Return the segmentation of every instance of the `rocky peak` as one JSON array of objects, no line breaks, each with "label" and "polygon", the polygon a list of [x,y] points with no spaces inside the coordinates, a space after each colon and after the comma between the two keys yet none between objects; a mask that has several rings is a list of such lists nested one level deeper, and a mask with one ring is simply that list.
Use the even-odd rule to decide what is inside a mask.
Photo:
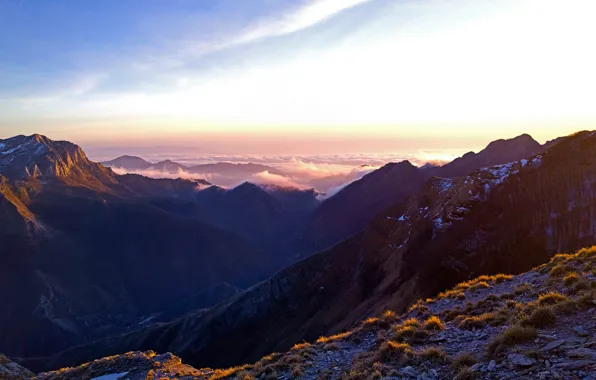
[{"label": "rocky peak", "polygon": [[17,136],[0,141],[0,174],[11,180],[24,180],[29,178],[48,177],[76,177],[87,180],[93,177],[103,183],[115,181],[111,171],[98,164],[90,162],[84,152],[78,145],[65,141],[54,141],[42,135],[35,134],[30,136]]}]

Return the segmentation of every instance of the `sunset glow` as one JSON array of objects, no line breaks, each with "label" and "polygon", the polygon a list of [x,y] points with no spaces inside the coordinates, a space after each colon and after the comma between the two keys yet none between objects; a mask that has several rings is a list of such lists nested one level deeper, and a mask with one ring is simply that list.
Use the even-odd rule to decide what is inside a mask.
[{"label": "sunset glow", "polygon": [[[427,146],[449,135],[452,148],[475,148],[495,138],[527,132],[542,141],[582,129],[590,129],[596,120],[594,102],[596,51],[590,48],[596,28],[592,18],[596,5],[590,0],[443,1],[333,0],[251,2],[251,13],[235,1],[202,2],[195,6],[183,1],[128,1],[124,6],[113,2],[109,11],[75,1],[42,2],[14,0],[0,3],[1,78],[0,129],[2,136],[38,132],[65,139],[106,144],[153,143],[212,145],[218,150],[235,151],[246,141],[260,142],[264,151],[309,150],[305,145],[326,146],[329,151],[346,151],[353,141],[366,142],[368,150],[415,149],[432,147],[419,145],[415,140],[424,139]],[[332,135],[336,145],[326,143]],[[81,22],[89,26],[81,31]]]}]

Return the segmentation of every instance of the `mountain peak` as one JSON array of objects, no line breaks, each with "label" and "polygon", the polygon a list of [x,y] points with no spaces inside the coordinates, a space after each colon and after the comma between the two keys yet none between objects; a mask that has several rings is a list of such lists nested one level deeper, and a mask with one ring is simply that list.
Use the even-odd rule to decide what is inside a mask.
[{"label": "mountain peak", "polygon": [[21,180],[43,176],[54,177],[80,176],[89,178],[94,177],[113,183],[112,173],[100,165],[90,162],[84,152],[78,145],[65,141],[54,141],[40,134],[34,134],[29,136],[19,135],[0,141],[0,174],[11,180]]}]

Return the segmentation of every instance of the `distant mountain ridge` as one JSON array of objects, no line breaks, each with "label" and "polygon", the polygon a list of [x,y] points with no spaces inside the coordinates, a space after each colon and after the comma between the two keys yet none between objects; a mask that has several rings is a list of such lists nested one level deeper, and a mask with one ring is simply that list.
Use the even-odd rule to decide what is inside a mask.
[{"label": "distant mountain ridge", "polygon": [[161,161],[156,163],[151,163],[139,157],[125,155],[109,161],[102,162],[103,166],[122,169],[129,171],[150,170],[162,171],[166,173],[175,174],[182,172],[199,175],[215,173],[234,175],[243,174],[256,174],[264,172],[269,172],[272,174],[283,175],[283,172],[273,167],[259,164],[249,163],[234,163],[222,162],[189,166],[184,165],[170,160]]}]

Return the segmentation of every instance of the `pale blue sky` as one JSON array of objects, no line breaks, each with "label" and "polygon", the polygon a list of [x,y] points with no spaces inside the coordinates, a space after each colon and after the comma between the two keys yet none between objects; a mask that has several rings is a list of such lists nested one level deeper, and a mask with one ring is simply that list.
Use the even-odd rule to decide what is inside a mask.
[{"label": "pale blue sky", "polygon": [[321,146],[327,146],[331,136],[344,136],[346,141],[370,139],[474,139],[481,141],[528,132],[541,140],[595,126],[596,53],[592,47],[596,29],[593,19],[596,7],[592,0],[105,0],[0,0],[0,136],[38,132],[57,138],[106,143],[142,138],[148,142],[229,141],[254,137],[321,136]]}]

